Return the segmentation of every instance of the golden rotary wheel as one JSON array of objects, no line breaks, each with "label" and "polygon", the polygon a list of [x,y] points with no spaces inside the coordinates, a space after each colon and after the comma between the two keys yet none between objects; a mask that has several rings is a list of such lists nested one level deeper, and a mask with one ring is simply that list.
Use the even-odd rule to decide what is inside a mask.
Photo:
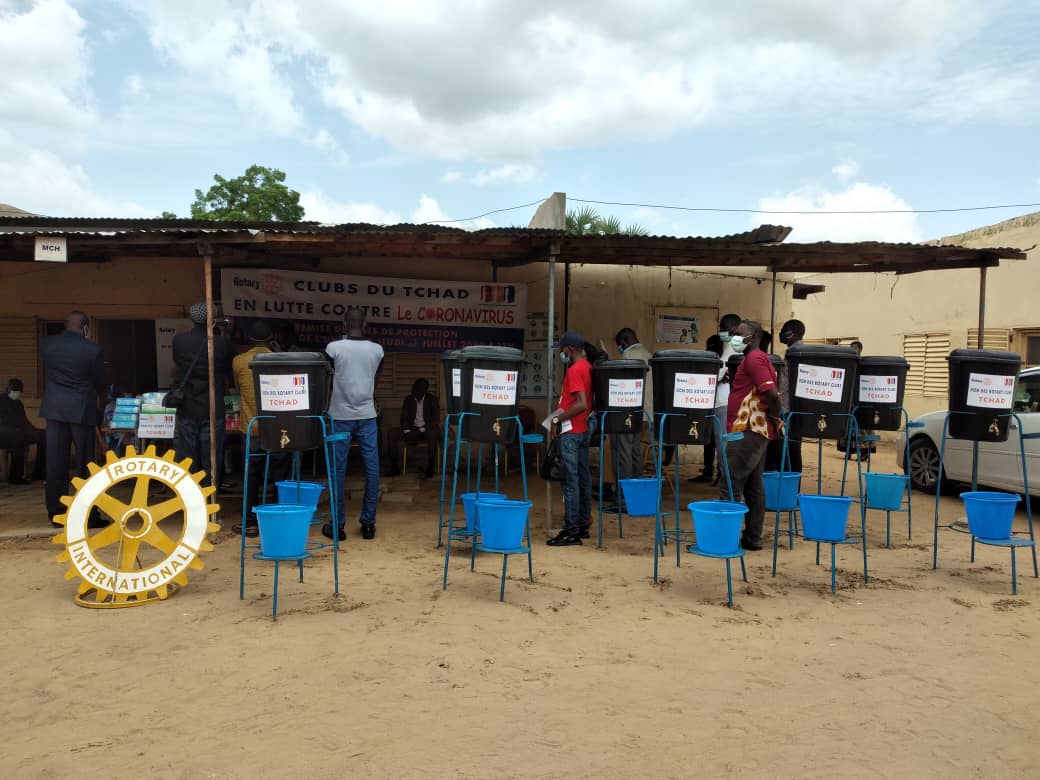
[{"label": "golden rotary wheel", "polygon": [[[75,601],[82,606],[101,608],[124,607],[165,599],[187,582],[186,571],[204,569],[198,555],[215,549],[206,537],[220,528],[211,519],[220,506],[206,503],[216,488],[200,486],[205,473],[190,473],[191,458],[177,463],[172,452],[157,458],[154,446],[139,454],[130,446],[122,459],[109,452],[104,465],[88,464],[88,479],[73,479],[74,495],[61,498],[68,511],[54,520],[66,527],[52,539],[65,548],[56,561],[70,564],[65,579],[81,578]],[[88,529],[88,520],[94,508],[113,522],[103,529]]]}]

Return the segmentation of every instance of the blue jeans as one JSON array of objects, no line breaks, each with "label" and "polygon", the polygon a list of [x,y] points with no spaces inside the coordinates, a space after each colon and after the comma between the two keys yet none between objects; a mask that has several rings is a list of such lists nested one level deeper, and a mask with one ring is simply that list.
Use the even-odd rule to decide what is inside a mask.
[{"label": "blue jeans", "polygon": [[210,426],[209,422],[181,418],[178,413],[175,427],[174,446],[177,460],[181,462],[185,457],[193,460],[192,472],[203,470],[207,476],[202,482],[202,486],[208,486],[220,479],[222,470],[224,441],[223,419],[218,417],[215,447],[217,464],[210,464]]},{"label": "blue jeans", "polygon": [[558,447],[564,470],[564,479],[562,486],[565,508],[565,530],[576,535],[591,522],[591,480],[589,460],[590,432],[561,434],[558,438]]},{"label": "blue jeans", "polygon": [[375,417],[361,420],[332,420],[333,433],[350,433],[350,440],[334,442],[334,451],[336,471],[333,486],[337,503],[337,513],[338,523],[341,528],[345,525],[344,500],[344,486],[348,455],[351,443],[356,440],[360,449],[365,472],[365,487],[361,514],[359,520],[361,525],[366,527],[374,526],[376,522],[376,511],[379,492],[379,461],[377,421]]}]

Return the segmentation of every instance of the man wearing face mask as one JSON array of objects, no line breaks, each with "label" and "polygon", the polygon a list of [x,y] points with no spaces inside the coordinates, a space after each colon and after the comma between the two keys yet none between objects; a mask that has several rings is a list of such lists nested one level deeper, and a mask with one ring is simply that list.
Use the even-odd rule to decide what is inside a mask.
[{"label": "man wearing face mask", "polygon": [[7,383],[4,395],[0,396],[0,448],[10,452],[10,463],[8,482],[13,485],[30,485],[30,480],[25,479],[25,465],[28,448],[35,443],[37,448],[32,481],[45,479],[46,447],[46,439],[45,432],[34,427],[28,419],[21,397],[25,386],[19,378],[10,378]]},{"label": "man wearing face mask", "polygon": [[568,366],[564,379],[558,412],[551,418],[550,435],[556,440],[564,470],[563,492],[565,508],[565,526],[557,535],[547,541],[550,546],[582,545],[582,538],[588,538],[591,513],[591,479],[589,461],[590,436],[588,422],[592,401],[591,365],[586,358],[584,337],[574,332],[566,332],[554,348],[559,350],[561,361]]},{"label": "man wearing face mask", "polygon": [[[757,322],[743,321],[733,330],[730,345],[734,352],[745,355],[732,379],[728,404],[727,429],[731,432],[742,432],[744,437],[727,444],[726,453],[735,501],[744,501],[748,508],[741,543],[743,549],[753,551],[762,550],[762,533],[765,515],[765,494],[762,473],[769,442],[778,438],[782,433],[781,411],[776,372],[767,354],[761,350],[762,328]],[[723,500],[730,499],[725,487],[722,491]]]},{"label": "man wearing face mask", "polygon": [[[640,433],[612,433],[612,446],[620,479],[638,478],[643,474],[643,461]],[[623,328],[614,336],[621,358],[628,360],[638,360],[648,366],[652,355],[639,341],[635,331],[630,328]],[[653,412],[653,392],[652,375],[648,370],[644,382],[644,406],[652,430]],[[604,507],[604,511],[609,511],[608,507]]]},{"label": "man wearing face mask", "polygon": [[[792,319],[784,323],[780,332],[780,341],[789,349],[801,345],[805,335],[806,329],[803,321]],[[786,471],[800,473],[802,469],[801,441],[788,438]],[[783,441],[771,443],[765,469],[769,471],[779,471],[782,465],[783,449]],[[778,385],[780,397],[782,415],[786,415],[790,408],[789,385],[786,369],[778,374]]]},{"label": "man wearing face mask", "polygon": [[[105,388],[103,351],[100,346],[88,340],[88,317],[83,313],[75,310],[66,318],[63,332],[46,338],[41,342],[41,354],[45,369],[45,388],[39,415],[46,420],[46,505],[51,519],[66,512],[60,498],[70,493],[69,477],[70,445],[75,447],[78,477],[84,478],[88,475],[87,464],[94,459],[98,413],[98,396]],[[104,523],[95,516],[89,523],[92,528]]]}]

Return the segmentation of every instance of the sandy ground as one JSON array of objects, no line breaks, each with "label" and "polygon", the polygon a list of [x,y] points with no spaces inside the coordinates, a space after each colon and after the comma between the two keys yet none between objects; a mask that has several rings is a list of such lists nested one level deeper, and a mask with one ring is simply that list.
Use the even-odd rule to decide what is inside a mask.
[{"label": "sandy ground", "polygon": [[[472,574],[463,555],[453,559],[447,592],[441,590],[442,551],[435,549],[436,495],[427,485],[412,505],[381,505],[377,540],[364,543],[352,526],[342,562],[343,593],[333,598],[329,555],[310,561],[304,585],[283,571],[279,622],[270,620],[272,565],[248,562],[246,600],[238,600],[238,539],[223,531],[189,586],[164,603],[113,612],[78,608],[46,539],[0,541],[0,586],[7,595],[0,653],[4,660],[0,777],[60,778],[89,773],[107,777],[209,778],[806,777],[1038,777],[1040,752],[1031,732],[1037,684],[1040,587],[1022,555],[1019,597],[1011,597],[1007,551],[980,547],[977,564],[968,563],[968,538],[944,531],[938,572],[930,570],[931,500],[917,496],[915,539],[906,543],[904,515],[896,516],[896,547],[883,549],[884,514],[871,512],[870,585],[864,585],[857,548],[841,550],[838,593],[830,594],[828,570],[814,565],[812,546],[804,541],[781,551],[778,577],[770,577],[768,552],[748,554],[749,585],[737,587],[735,610],[726,608],[723,563],[685,555],[680,568],[664,560],[661,586],[653,587],[650,522],[632,519],[620,541],[611,522],[604,547],[547,549],[536,529],[535,583],[525,582],[521,557],[514,560],[504,605],[497,600],[500,558],[483,555]],[[38,494],[25,493],[25,514],[37,511]],[[8,499],[0,526],[15,523]],[[828,455],[824,473],[833,474],[839,462]],[[943,513],[952,519],[959,503],[950,499]]]}]

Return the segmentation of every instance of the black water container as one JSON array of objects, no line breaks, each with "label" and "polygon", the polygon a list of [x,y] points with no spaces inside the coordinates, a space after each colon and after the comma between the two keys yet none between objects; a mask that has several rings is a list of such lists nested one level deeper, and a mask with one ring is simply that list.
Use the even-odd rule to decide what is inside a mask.
[{"label": "black water container", "polygon": [[518,395],[524,354],[521,350],[505,347],[474,346],[461,349],[457,354],[461,369],[462,394],[460,411],[468,414],[463,418],[462,435],[464,439],[476,442],[510,443],[516,440],[516,416],[518,412]]},{"label": "black water container", "polygon": [[790,419],[791,438],[841,439],[846,433],[854,395],[859,359],[858,355],[852,347],[821,345],[801,345],[787,350],[785,356],[788,390],[790,397],[790,411],[794,413]]},{"label": "black water container", "polygon": [[[323,354],[315,352],[281,352],[257,354],[249,364],[253,374],[257,412],[259,416],[271,415],[273,419],[259,419],[260,446],[267,451],[299,451],[317,449],[323,444],[321,423],[312,417],[326,414],[329,398],[331,366]],[[331,423],[326,416],[326,424],[331,434]],[[243,420],[243,429],[249,422]]]},{"label": "black water container", "polygon": [[666,350],[655,352],[649,364],[653,373],[655,422],[654,439],[658,438],[661,414],[669,414],[664,423],[664,443],[669,444],[703,444],[707,441],[713,422],[707,418],[714,412],[718,377],[723,362],[716,353],[702,350]]},{"label": "black water container", "polygon": [[592,371],[594,406],[597,418],[604,412],[608,412],[603,419],[603,431],[608,434],[615,433],[640,433],[643,426],[643,411],[645,399],[645,381],[648,368],[644,361],[620,359],[602,361],[594,365]]},{"label": "black water container", "polygon": [[447,414],[454,415],[460,412],[462,404],[462,367],[458,350],[449,350],[442,354],[441,359],[445,388]]},{"label": "black water container", "polygon": [[1010,414],[1013,409],[1017,377],[1021,367],[1021,358],[1017,353],[989,350],[956,349],[948,355],[949,369],[949,410],[958,414],[951,414],[948,431],[952,438],[989,442],[1004,442],[1009,437]]},{"label": "black water container", "polygon": [[909,363],[900,356],[869,356],[861,358],[854,402],[856,419],[861,429],[880,431],[896,431],[902,429],[903,415],[902,409]]}]

